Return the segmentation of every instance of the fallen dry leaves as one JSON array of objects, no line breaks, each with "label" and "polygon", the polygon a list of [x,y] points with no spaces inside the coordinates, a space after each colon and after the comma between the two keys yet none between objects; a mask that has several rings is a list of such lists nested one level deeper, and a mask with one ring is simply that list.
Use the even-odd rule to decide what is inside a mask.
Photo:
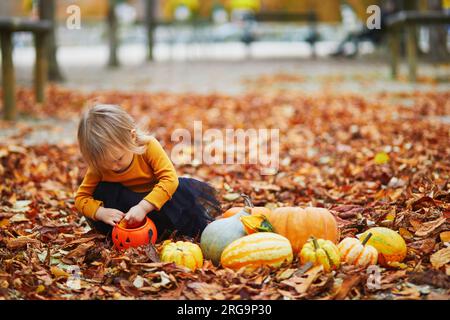
[{"label": "fallen dry leaves", "polygon": [[[207,95],[106,92],[83,93],[51,86],[45,105],[34,104],[30,90],[20,89],[18,93],[18,110],[43,118],[50,116],[62,119],[77,119],[80,111],[88,102],[119,103],[142,123],[149,126],[168,152],[172,148],[171,133],[176,128],[193,129],[193,120],[202,121],[203,128],[280,128],[280,169],[275,175],[261,177],[258,165],[215,165],[191,164],[177,167],[178,173],[210,181],[219,191],[224,210],[241,202],[235,195],[243,192],[251,195],[255,205],[273,207],[289,205],[327,207],[335,215],[341,230],[341,237],[352,236],[373,226],[385,226],[401,232],[407,242],[408,253],[403,266],[381,270],[380,287],[374,289],[367,286],[368,273],[346,266],[331,274],[324,274],[321,268],[306,269],[296,260],[290,265],[278,270],[262,268],[251,274],[214,267],[208,262],[194,273],[173,264],[160,262],[154,248],[145,247],[119,252],[112,248],[111,241],[89,230],[87,222],[74,211],[73,195],[86,169],[76,145],[50,145],[22,146],[22,140],[34,129],[21,124],[18,135],[0,141],[0,298],[9,299],[336,299],[449,299],[449,288],[450,156],[450,126],[439,118],[450,115],[450,93],[429,92],[425,93],[380,94],[375,101],[353,94],[304,95],[286,91],[251,94],[235,97],[216,94]],[[404,104],[401,99],[407,99],[413,103]],[[3,129],[13,124],[1,123]]]}]

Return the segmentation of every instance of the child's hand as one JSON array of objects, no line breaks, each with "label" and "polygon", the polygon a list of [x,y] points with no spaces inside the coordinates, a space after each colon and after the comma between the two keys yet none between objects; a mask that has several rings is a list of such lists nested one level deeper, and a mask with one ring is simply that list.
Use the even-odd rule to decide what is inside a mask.
[{"label": "child's hand", "polygon": [[127,223],[129,225],[133,225],[141,223],[145,218],[147,214],[147,212],[142,206],[138,205],[131,207],[129,211],[126,214],[124,219]]},{"label": "child's hand", "polygon": [[95,215],[96,219],[104,222],[114,227],[116,223],[120,222],[125,215],[124,213],[116,209],[109,208],[99,207]]}]

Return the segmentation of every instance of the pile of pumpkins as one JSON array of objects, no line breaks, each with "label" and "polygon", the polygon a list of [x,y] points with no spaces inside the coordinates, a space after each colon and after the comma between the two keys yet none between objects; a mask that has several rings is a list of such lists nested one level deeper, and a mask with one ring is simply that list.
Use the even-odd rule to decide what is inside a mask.
[{"label": "pile of pumpkins", "polygon": [[385,266],[402,261],[406,255],[406,244],[403,238],[396,232],[388,228],[378,227],[372,228],[354,238],[349,237],[345,238],[336,246],[340,236],[335,218],[327,209],[311,207],[306,208],[294,207],[281,207],[272,211],[264,207],[253,207],[249,198],[244,197],[246,203],[245,207],[234,207],[228,210],[220,217],[208,225],[201,235],[200,246],[193,243],[180,241],[176,242],[167,241],[162,245],[161,260],[165,262],[173,262],[193,270],[202,266],[204,258],[212,261],[215,265],[236,270],[243,268],[249,271],[254,270],[261,266],[279,267],[292,262],[294,257],[298,255],[302,264],[309,262],[315,265],[322,265],[325,272],[335,270],[343,263],[364,267],[378,263]]}]

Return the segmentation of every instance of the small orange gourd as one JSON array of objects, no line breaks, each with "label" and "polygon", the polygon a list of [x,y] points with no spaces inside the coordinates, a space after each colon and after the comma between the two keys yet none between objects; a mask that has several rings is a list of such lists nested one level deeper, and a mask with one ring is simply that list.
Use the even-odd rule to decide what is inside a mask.
[{"label": "small orange gourd", "polygon": [[357,266],[362,267],[366,267],[377,263],[378,255],[378,251],[372,246],[365,243],[370,239],[372,235],[370,232],[361,243],[360,239],[348,237],[344,239],[339,243],[338,247],[342,261],[348,264]]}]

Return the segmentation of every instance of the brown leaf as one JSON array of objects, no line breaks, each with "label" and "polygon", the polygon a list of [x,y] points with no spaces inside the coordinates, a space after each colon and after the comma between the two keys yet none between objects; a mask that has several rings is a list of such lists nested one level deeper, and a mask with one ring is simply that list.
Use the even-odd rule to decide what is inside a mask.
[{"label": "brown leaf", "polygon": [[438,219],[424,223],[422,225],[416,232],[415,234],[416,236],[425,237],[429,236],[432,232],[438,228],[446,222],[446,219],[443,217]]},{"label": "brown leaf", "polygon": [[431,255],[430,260],[431,263],[434,268],[439,269],[450,262],[450,247],[448,247],[443,249],[442,249]]},{"label": "brown leaf", "polygon": [[70,247],[76,244],[79,244],[89,242],[95,239],[100,239],[105,238],[105,236],[101,234],[94,234],[94,235],[86,237],[79,238],[72,241],[62,246],[62,248],[65,248]]},{"label": "brown leaf", "polygon": [[149,244],[145,246],[145,251],[147,256],[151,262],[155,262],[156,263],[161,262],[158,252],[153,244],[149,243]]},{"label": "brown leaf", "polygon": [[312,284],[312,285],[308,291],[308,297],[312,298],[322,294],[332,289],[334,282],[334,276],[331,274],[322,274],[319,278],[318,282]]},{"label": "brown leaf", "polygon": [[96,244],[92,241],[89,242],[80,244],[79,246],[68,253],[65,257],[67,259],[73,259],[77,260],[84,257],[89,249],[93,247]]},{"label": "brown leaf", "polygon": [[28,244],[38,244],[41,242],[40,241],[35,239],[31,236],[34,236],[32,235],[28,236],[22,236],[17,238],[9,239],[7,241],[7,248],[10,249],[16,249],[21,248],[27,245]]},{"label": "brown leaf", "polygon": [[281,190],[280,186],[274,184],[270,184],[264,181],[251,181],[251,184],[252,188],[259,190],[266,190],[273,191],[277,191],[277,192]]},{"label": "brown leaf", "polygon": [[319,277],[322,272],[323,274],[323,266],[319,265],[314,267],[308,271],[303,275],[298,276],[298,275],[293,277],[288,280],[285,280],[281,282],[283,284],[294,287],[295,290],[300,294],[306,293],[309,288],[315,280]]},{"label": "brown leaf", "polygon": [[193,282],[194,283],[189,283],[187,286],[188,288],[193,290],[198,297],[203,299],[207,299],[210,297],[214,296],[217,298],[225,299],[225,297],[222,293],[223,289],[223,287],[217,284],[213,283]]},{"label": "brown leaf", "polygon": [[426,238],[426,239],[413,242],[408,245],[409,248],[417,250],[417,253],[421,255],[431,253],[434,249],[435,244],[436,244],[435,240],[430,238]]},{"label": "brown leaf", "polygon": [[413,239],[413,234],[405,228],[399,228],[399,233],[405,240],[409,240]]},{"label": "brown leaf", "polygon": [[356,217],[356,216],[364,211],[364,208],[360,206],[354,205],[341,205],[331,209],[331,211],[333,211],[337,212],[339,217],[343,219],[347,219]]},{"label": "brown leaf", "polygon": [[334,299],[338,300],[342,300],[346,298],[351,289],[360,283],[362,276],[360,275],[353,275],[346,277],[341,285],[334,298]]},{"label": "brown leaf", "polygon": [[122,279],[119,280],[119,285],[123,292],[125,294],[132,297],[138,297],[142,295],[142,292],[131,283],[129,281]]},{"label": "brown leaf", "polygon": [[282,271],[278,272],[275,278],[278,281],[280,281],[288,279],[294,274],[295,270],[296,269],[286,269],[284,270],[280,270]]},{"label": "brown leaf", "polygon": [[411,287],[405,287],[401,289],[394,288],[391,292],[398,297],[394,298],[397,300],[416,300],[420,299],[420,292],[417,288]]},{"label": "brown leaf", "polygon": [[450,298],[448,294],[441,294],[434,292],[430,292],[427,297],[427,300],[449,300],[449,298]]},{"label": "brown leaf", "polygon": [[385,290],[396,286],[399,280],[403,279],[407,277],[407,271],[405,270],[399,270],[397,271],[388,273],[387,275],[383,276],[382,280],[381,281],[381,285],[380,290]]},{"label": "brown leaf", "polygon": [[431,197],[425,196],[412,202],[411,205],[413,210],[417,210],[423,207],[437,206],[434,200]]},{"label": "brown leaf", "polygon": [[426,284],[434,286],[439,288],[450,289],[450,276],[447,275],[437,270],[427,270],[424,272],[413,272],[409,274],[409,282],[417,284]]}]

